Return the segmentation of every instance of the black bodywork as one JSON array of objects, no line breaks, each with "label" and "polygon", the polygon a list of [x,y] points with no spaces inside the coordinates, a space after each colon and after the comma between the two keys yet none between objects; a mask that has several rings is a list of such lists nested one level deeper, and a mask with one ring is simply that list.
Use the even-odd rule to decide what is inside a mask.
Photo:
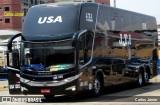
[{"label": "black bodywork", "polygon": [[[102,82],[105,86],[109,85],[125,83],[135,81],[141,68],[148,71],[153,76],[157,75],[157,70],[156,66],[157,56],[156,52],[157,42],[157,36],[156,21],[154,17],[141,14],[107,6],[101,4],[91,3],[71,3],[67,4],[62,3],[58,4],[46,4],[32,7],[28,12],[23,27],[23,33],[17,36],[22,36],[20,51],[16,53],[21,58],[16,58],[17,62],[13,62],[9,63],[10,60],[9,55],[13,55],[12,50],[12,42],[14,38],[11,38],[8,44],[8,69],[10,72],[9,80],[10,94],[15,94],[15,90],[17,89],[18,93],[22,92],[25,94],[50,94],[54,95],[63,94],[74,94],[81,90],[92,90],[94,86],[93,81],[97,74],[99,75]],[[138,61],[131,58],[149,60],[152,64]],[[70,40],[69,44],[63,44],[63,42]],[[145,54],[141,55],[143,51],[150,52]],[[19,74],[17,79],[15,72]],[[17,83],[21,86],[16,88]],[[151,50],[155,47],[155,51]],[[20,83],[16,81],[20,79]],[[13,80],[13,75],[16,80]]]}]

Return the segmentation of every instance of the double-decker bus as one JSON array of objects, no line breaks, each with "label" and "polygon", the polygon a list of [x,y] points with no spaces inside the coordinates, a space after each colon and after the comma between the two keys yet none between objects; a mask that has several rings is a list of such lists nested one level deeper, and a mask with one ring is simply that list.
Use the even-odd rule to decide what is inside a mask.
[{"label": "double-decker bus", "polygon": [[[76,3],[59,3],[38,5],[30,8],[25,19],[22,32],[10,38],[8,45],[8,51],[7,56],[9,88],[10,94],[17,94],[21,93],[26,94],[41,94],[48,99],[52,96],[63,94],[72,95],[85,90],[91,91],[97,96],[102,93],[103,87],[111,85],[133,82],[137,82],[140,86],[148,84],[150,78],[157,75],[157,26],[155,17],[150,16],[125,10],[111,7],[102,4],[94,3],[82,3],[80,2]],[[20,43],[20,49],[12,49],[12,42],[17,37],[21,37],[22,39]]]}]

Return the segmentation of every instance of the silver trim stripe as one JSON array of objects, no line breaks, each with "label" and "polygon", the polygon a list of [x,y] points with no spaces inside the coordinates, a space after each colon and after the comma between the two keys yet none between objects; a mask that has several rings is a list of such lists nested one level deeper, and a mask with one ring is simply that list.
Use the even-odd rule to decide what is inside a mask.
[{"label": "silver trim stripe", "polygon": [[30,86],[40,86],[44,87],[49,86],[60,86],[73,81],[79,78],[82,74],[83,73],[78,73],[80,74],[67,78],[60,81],[45,81],[47,82],[42,81],[44,82],[38,81],[34,82],[36,81],[32,81],[22,78],[21,76],[20,79],[21,82],[26,84]]},{"label": "silver trim stripe", "polygon": [[6,68],[14,71],[20,72],[20,70],[15,68],[9,67]]}]

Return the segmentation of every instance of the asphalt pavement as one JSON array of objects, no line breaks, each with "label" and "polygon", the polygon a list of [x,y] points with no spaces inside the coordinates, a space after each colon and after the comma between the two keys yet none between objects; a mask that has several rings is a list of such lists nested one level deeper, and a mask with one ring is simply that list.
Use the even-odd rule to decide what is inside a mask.
[{"label": "asphalt pavement", "polygon": [[[50,100],[46,100],[43,96],[34,96],[36,97],[40,97],[41,99],[42,100],[38,103],[28,102],[0,102],[0,104],[4,105],[8,105],[13,104],[11,105],[24,104],[31,104],[35,105],[39,104],[56,105],[83,105],[81,104],[90,105],[160,105],[160,78],[158,77],[151,79],[149,85],[141,87],[139,87],[134,84],[121,85],[109,87],[106,87],[102,95],[102,96],[97,97],[93,97],[89,92],[85,93],[82,93],[75,96],[57,96],[54,98]],[[0,81],[0,85],[5,87],[0,89],[0,98],[5,97],[3,96],[15,97],[15,95],[9,95],[7,84],[8,84],[7,81]],[[27,96],[21,95],[20,96],[26,97],[30,97],[32,96]]]}]

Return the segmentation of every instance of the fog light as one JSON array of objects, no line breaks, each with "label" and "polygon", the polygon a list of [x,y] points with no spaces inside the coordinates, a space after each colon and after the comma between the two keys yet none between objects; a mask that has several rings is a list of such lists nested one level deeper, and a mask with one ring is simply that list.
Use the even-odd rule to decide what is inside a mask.
[{"label": "fog light", "polygon": [[28,89],[24,87],[21,87],[21,91],[28,91]]},{"label": "fog light", "polygon": [[22,93],[24,89],[22,86],[21,89]]},{"label": "fog light", "polygon": [[15,75],[19,78],[20,78],[20,75],[18,74]]},{"label": "fog light", "polygon": [[76,89],[77,88],[72,88],[72,91],[75,91]]},{"label": "fog light", "polygon": [[66,90],[70,90],[75,91],[76,89],[76,87],[74,86],[72,86],[65,89]]}]

